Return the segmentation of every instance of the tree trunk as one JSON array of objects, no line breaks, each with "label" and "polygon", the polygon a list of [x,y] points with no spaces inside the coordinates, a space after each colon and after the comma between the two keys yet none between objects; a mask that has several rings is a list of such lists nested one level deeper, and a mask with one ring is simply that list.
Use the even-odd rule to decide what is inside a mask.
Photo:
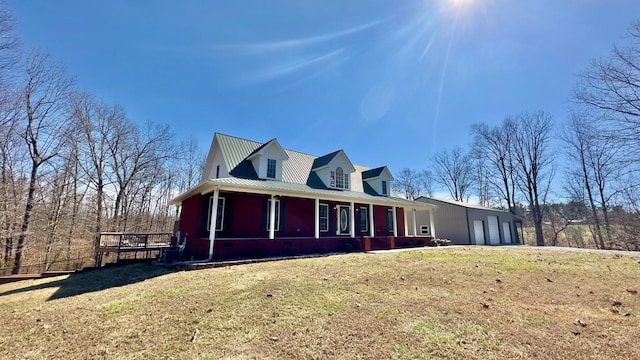
[{"label": "tree trunk", "polygon": [[14,265],[12,270],[12,274],[18,274],[22,263],[23,254],[27,232],[28,230],[33,207],[33,204],[36,187],[36,181],[39,163],[33,160],[30,178],[29,187],[23,219],[20,235],[19,235],[16,248]]}]

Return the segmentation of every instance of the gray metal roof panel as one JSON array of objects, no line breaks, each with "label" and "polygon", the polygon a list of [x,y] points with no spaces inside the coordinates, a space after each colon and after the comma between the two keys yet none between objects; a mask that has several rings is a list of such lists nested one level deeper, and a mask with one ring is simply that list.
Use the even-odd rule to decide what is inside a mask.
[{"label": "gray metal roof panel", "polygon": [[379,176],[384,170],[385,168],[385,166],[383,166],[378,168],[372,169],[362,172],[362,176],[363,180]]}]

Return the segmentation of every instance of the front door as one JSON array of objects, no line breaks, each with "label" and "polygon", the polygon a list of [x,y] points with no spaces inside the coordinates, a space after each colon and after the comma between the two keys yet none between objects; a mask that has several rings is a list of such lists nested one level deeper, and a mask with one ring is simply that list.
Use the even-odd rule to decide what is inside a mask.
[{"label": "front door", "polygon": [[350,235],[350,210],[349,206],[338,206],[338,217],[337,221],[338,227],[338,235]]}]

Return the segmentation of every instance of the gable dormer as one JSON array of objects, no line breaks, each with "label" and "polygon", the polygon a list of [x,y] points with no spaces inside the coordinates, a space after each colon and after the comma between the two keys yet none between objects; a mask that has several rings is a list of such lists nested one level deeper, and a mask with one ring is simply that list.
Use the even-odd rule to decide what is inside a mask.
[{"label": "gable dormer", "polygon": [[287,160],[290,158],[275,138],[255,149],[246,159],[246,160],[250,161],[254,168],[258,178],[262,179],[282,181],[282,175],[283,161]]},{"label": "gable dormer", "polygon": [[387,167],[381,167],[365,171],[362,174],[363,184],[365,191],[371,195],[386,196],[386,197],[390,196],[391,190],[391,183],[393,180],[391,173]]},{"label": "gable dormer", "polygon": [[342,149],[337,151],[315,159],[311,169],[322,181],[326,187],[332,189],[347,190],[351,190],[351,174],[355,172],[355,168]]}]

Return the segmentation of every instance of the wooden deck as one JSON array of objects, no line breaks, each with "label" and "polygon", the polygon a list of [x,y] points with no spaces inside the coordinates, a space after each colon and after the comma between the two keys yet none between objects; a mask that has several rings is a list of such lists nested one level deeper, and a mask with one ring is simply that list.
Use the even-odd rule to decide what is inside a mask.
[{"label": "wooden deck", "polygon": [[101,267],[104,259],[104,255],[115,253],[116,255],[115,263],[120,263],[123,254],[133,254],[133,259],[152,259],[158,257],[162,249],[171,247],[171,233],[122,233],[106,232],[101,233],[96,245],[95,256],[95,267]]}]

